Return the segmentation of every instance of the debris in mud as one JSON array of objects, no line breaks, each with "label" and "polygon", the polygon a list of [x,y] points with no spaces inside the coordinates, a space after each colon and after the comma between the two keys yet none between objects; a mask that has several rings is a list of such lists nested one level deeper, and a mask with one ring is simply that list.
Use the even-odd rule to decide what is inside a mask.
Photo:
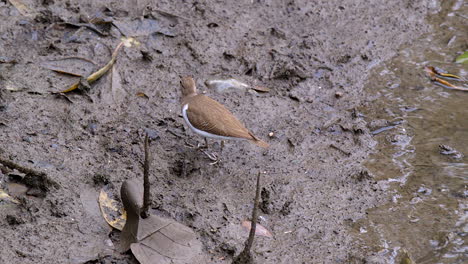
[{"label": "debris in mud", "polygon": [[437,76],[446,78],[460,81],[464,81],[463,78],[460,77],[456,75],[447,73],[440,69],[432,66],[428,66],[424,68],[426,72],[431,78]]},{"label": "debris in mud", "polygon": [[214,89],[218,92],[221,93],[233,90],[246,90],[251,89],[258,92],[269,92],[270,90],[269,88],[261,86],[251,85],[248,84],[238,80],[234,78],[222,79],[211,78],[205,81],[206,86],[210,89]]},{"label": "debris in mud", "polygon": [[151,203],[150,199],[151,199],[149,176],[151,155],[149,149],[149,137],[148,132],[145,136],[144,143],[144,151],[145,155],[143,167],[144,173],[143,177],[144,177],[143,185],[144,189],[143,198],[143,205],[141,209],[140,216],[145,219],[149,217],[149,207]]},{"label": "debris in mud", "polygon": [[254,202],[254,206],[252,212],[252,221],[243,221],[242,225],[250,230],[248,239],[246,240],[244,249],[239,255],[235,257],[232,263],[235,264],[247,264],[254,263],[253,257],[250,251],[253,245],[254,238],[256,234],[265,236],[272,237],[271,233],[267,229],[262,226],[257,224],[259,203],[260,195],[260,184],[261,174],[260,171],[257,175],[256,188],[256,192]]},{"label": "debris in mud", "polygon": [[[257,223],[256,226],[255,235],[267,237],[272,238],[273,236],[271,232],[267,229],[261,225]],[[252,222],[247,220],[246,221],[242,221],[241,225],[247,230],[249,231],[251,230]]]},{"label": "debris in mud", "polygon": [[450,157],[459,160],[457,159],[461,159],[465,156],[462,153],[451,147],[447,145],[439,145],[440,154],[445,155],[451,156]]},{"label": "debris in mud", "polygon": [[350,155],[351,157],[352,153],[343,149],[335,144],[330,144],[329,146],[332,148],[337,150],[345,155],[349,157]]},{"label": "debris in mud", "polygon": [[401,259],[400,264],[415,264],[415,263],[409,254],[406,249],[402,249],[403,255]]},{"label": "debris in mud", "polygon": [[146,99],[149,99],[149,96],[142,92],[140,92],[136,93],[137,98],[138,97],[142,97]]},{"label": "debris in mud", "polygon": [[97,64],[92,61],[85,58],[76,57],[75,55],[71,57],[61,58],[62,59],[44,61],[40,63],[40,66],[46,69],[54,71],[58,73],[65,74],[77,77],[87,76],[93,72],[90,69],[90,63],[93,67]]},{"label": "debris in mud", "polygon": [[122,230],[125,224],[127,218],[126,211],[122,207],[122,203],[117,200],[114,194],[113,186],[109,184],[103,187],[100,192],[99,197],[99,205],[101,213],[108,224],[112,227],[118,230]]},{"label": "debris in mud", "polygon": [[120,245],[121,251],[126,251],[130,248],[132,252],[140,263],[189,263],[200,263],[196,261],[201,257],[201,242],[197,239],[197,235],[188,227],[169,219],[165,219],[154,215],[150,215],[146,218],[140,217],[140,212],[142,207],[143,193],[143,185],[140,181],[133,179],[124,182],[121,190],[123,203],[127,212],[128,219],[122,232]]},{"label": "debris in mud", "polygon": [[370,180],[374,178],[372,177],[374,176],[370,175],[369,171],[365,170],[361,170],[360,172],[351,176],[351,177],[360,182],[364,181],[365,180]]},{"label": "debris in mud", "polygon": [[158,21],[154,19],[146,18],[137,18],[139,19],[125,20],[127,21],[114,20],[113,24],[124,36],[129,37],[147,36],[153,34],[161,34],[168,37],[174,37],[177,35],[174,31],[163,25]]},{"label": "debris in mud", "polygon": [[21,15],[28,17],[34,17],[36,14],[35,10],[32,9],[27,6],[20,0],[9,0],[9,1],[18,11]]},{"label": "debris in mud", "polygon": [[93,73],[84,79],[84,78],[77,82],[67,89],[59,92],[53,92],[54,94],[61,93],[67,93],[75,90],[81,87],[84,87],[89,88],[89,85],[96,81],[100,78],[110,70],[114,64],[117,58],[118,53],[122,46],[124,46],[131,45],[132,41],[132,38],[123,38],[121,42],[119,44],[115,49],[112,54],[111,60],[103,67],[97,71]]},{"label": "debris in mud", "polygon": [[339,98],[343,97],[344,93],[343,95],[343,92],[337,91],[335,94],[335,98],[339,99]]},{"label": "debris in mud", "polygon": [[44,172],[40,172],[27,168],[8,160],[4,159],[0,157],[0,164],[1,164],[11,169],[16,170],[24,174],[18,181],[19,182],[24,184],[29,187],[28,194],[33,196],[44,197],[51,187],[59,188],[59,184],[48,177]]},{"label": "debris in mud", "polygon": [[[128,180],[123,183],[121,189],[121,198],[123,203],[127,218],[122,228],[121,239],[119,247],[120,251],[124,252],[130,249],[138,261],[143,264],[158,263],[202,263],[202,257],[201,243],[192,229],[186,226],[172,220],[149,214],[150,197],[149,192],[150,188],[149,179],[150,152],[148,147],[149,143],[148,135],[145,135],[145,144],[144,182],[134,179]],[[103,216],[110,225],[118,229],[112,220],[108,220],[108,211],[102,209],[103,204],[109,205],[110,211],[115,212],[118,207],[115,202],[108,198],[107,192],[102,191],[99,199]]]},{"label": "debris in mud", "polygon": [[71,27],[83,28],[83,27],[91,30],[95,32],[101,36],[108,36],[110,32],[113,22],[112,18],[106,17],[103,13],[99,12],[95,14],[95,16],[90,19],[87,19],[87,18],[83,16],[80,20],[82,20],[78,23],[68,22],[62,22],[57,24],[59,24]]},{"label": "debris in mud", "polygon": [[16,199],[12,197],[7,193],[4,190],[0,189],[0,204],[3,201],[19,204],[20,202]]},{"label": "debris in mud", "polygon": [[377,135],[388,130],[390,130],[396,127],[401,124],[402,124],[402,121],[400,120],[395,121],[391,122],[385,120],[385,126],[383,126],[372,131],[371,132],[372,135]]},{"label": "debris in mud", "polygon": [[468,91],[468,87],[457,86],[443,79],[445,79],[454,80],[463,82],[467,82],[464,79],[456,75],[451,74],[442,72],[441,70],[431,66],[428,66],[424,68],[427,75],[428,75],[432,82],[433,82],[446,88],[463,91]]},{"label": "debris in mud", "polygon": [[457,57],[455,61],[456,63],[460,63],[465,64],[463,63],[468,63],[468,51],[465,51],[465,52]]},{"label": "debris in mud", "polygon": [[17,63],[17,60],[14,58],[2,56],[0,56],[0,63],[9,63],[13,64]]}]

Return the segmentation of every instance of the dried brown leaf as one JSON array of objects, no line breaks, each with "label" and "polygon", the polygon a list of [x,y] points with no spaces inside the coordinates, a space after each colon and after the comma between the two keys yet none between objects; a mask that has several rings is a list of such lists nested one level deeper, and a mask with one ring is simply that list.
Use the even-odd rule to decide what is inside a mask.
[{"label": "dried brown leaf", "polygon": [[101,210],[101,213],[108,224],[114,228],[120,230],[122,230],[125,224],[127,219],[125,210],[123,209],[122,204],[115,199],[114,192],[110,186],[106,185],[101,190],[99,196],[99,206]]},{"label": "dried brown leaf", "polygon": [[270,90],[271,89],[263,86],[256,86],[256,85],[251,88],[252,89],[258,92],[269,92]]},{"label": "dried brown leaf", "polygon": [[[264,227],[261,225],[257,223],[256,226],[255,234],[260,236],[264,236],[267,237],[272,238],[273,236],[270,231],[269,231]],[[249,231],[251,228],[251,221],[246,220],[241,223],[244,228]]]},{"label": "dried brown leaf", "polygon": [[149,99],[149,98],[146,94],[142,92],[138,92],[136,95],[136,96],[146,98],[144,99]]}]

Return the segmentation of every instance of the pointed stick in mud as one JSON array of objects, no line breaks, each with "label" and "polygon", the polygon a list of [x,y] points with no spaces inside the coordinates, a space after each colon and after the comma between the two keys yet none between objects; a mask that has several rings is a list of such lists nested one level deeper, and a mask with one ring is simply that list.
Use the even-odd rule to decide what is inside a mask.
[{"label": "pointed stick in mud", "polygon": [[247,264],[254,263],[254,261],[250,251],[254,240],[258,215],[259,200],[260,194],[260,183],[261,173],[259,172],[257,176],[256,188],[256,192],[252,214],[251,227],[248,239],[246,240],[244,250],[236,257],[234,259],[232,263],[235,264]]},{"label": "pointed stick in mud", "polygon": [[150,192],[149,172],[150,162],[149,140],[148,134],[146,132],[145,136],[144,145],[145,156],[144,165],[144,180],[143,184],[144,188],[143,199],[143,206],[140,215],[143,219],[147,218],[149,216],[148,209],[149,211],[151,193]]}]

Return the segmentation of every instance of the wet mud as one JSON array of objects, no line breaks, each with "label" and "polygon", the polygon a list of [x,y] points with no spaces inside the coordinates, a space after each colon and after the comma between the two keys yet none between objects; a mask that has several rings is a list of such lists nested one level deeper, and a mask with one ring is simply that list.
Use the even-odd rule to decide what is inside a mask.
[{"label": "wet mud", "polygon": [[[372,108],[363,87],[372,69],[395,55],[399,47],[431,29],[425,19],[429,13],[439,11],[436,1],[352,1],[195,1],[22,1],[28,9],[13,7],[9,1],[0,1],[0,158],[47,175],[33,186],[24,180],[31,175],[0,164],[0,188],[20,200],[20,204],[0,203],[0,236],[2,240],[0,263],[137,263],[131,254],[117,252],[116,246],[120,233],[110,228],[102,218],[96,201],[100,188],[109,183],[119,187],[125,179],[142,178],[143,139],[146,132],[152,139],[152,167],[150,176],[153,198],[150,213],[175,220],[192,228],[199,237],[209,263],[229,263],[242,249],[248,233],[240,224],[251,216],[257,173],[263,171],[259,223],[273,233],[273,238],[257,236],[254,243],[253,256],[258,263],[370,263],[374,254],[363,248],[353,233],[354,223],[366,216],[366,211],[386,201],[385,187],[362,165],[377,144],[359,107]],[[185,127],[180,111],[180,76],[193,75],[200,90],[225,105],[258,136],[271,144],[267,151],[247,142],[226,142],[218,164],[212,165],[207,157],[190,146],[204,141]],[[56,68],[79,75],[86,76],[106,64],[123,35],[135,37],[141,44],[122,48],[112,70],[87,88],[64,96],[50,93],[64,90],[80,79],[52,71]],[[256,86],[267,87],[267,91],[232,89],[222,93],[203,84],[212,77],[231,78]],[[212,141],[212,149],[220,151],[219,141]]]}]

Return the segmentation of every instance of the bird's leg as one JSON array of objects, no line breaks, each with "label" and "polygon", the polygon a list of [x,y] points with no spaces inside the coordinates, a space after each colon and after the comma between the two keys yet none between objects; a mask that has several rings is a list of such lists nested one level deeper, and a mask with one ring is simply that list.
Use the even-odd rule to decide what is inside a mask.
[{"label": "bird's leg", "polygon": [[204,139],[205,144],[203,145],[202,143],[198,143],[197,145],[197,149],[208,149],[208,141],[206,137]]},{"label": "bird's leg", "polygon": [[216,154],[211,152],[212,153],[202,150],[201,150],[209,159],[213,161],[213,162],[209,164],[212,165],[213,165],[219,162],[219,160],[220,160]]},{"label": "bird's leg", "polygon": [[206,155],[209,159],[213,161],[213,162],[209,164],[213,165],[219,162],[219,159],[215,152],[209,152],[207,151],[209,146],[207,138],[206,137],[204,138],[205,144],[206,145],[202,145],[198,144],[197,149],[199,150]]}]

